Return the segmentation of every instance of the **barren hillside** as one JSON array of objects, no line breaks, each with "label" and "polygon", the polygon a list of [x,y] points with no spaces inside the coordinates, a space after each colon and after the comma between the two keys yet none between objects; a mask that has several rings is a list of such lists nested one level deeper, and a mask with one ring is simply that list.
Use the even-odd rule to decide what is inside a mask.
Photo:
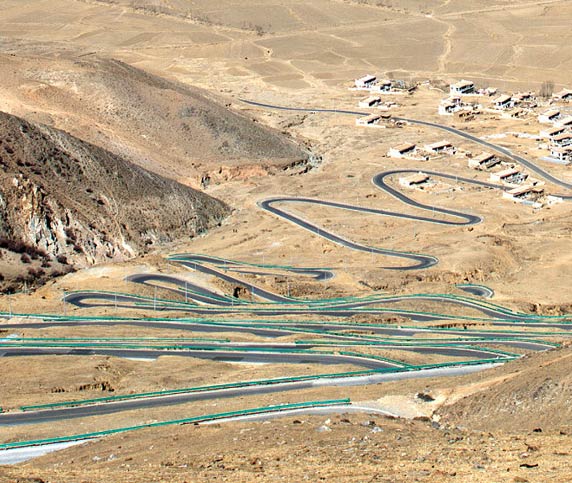
[{"label": "barren hillside", "polygon": [[0,112],[0,161],[2,168],[0,179],[0,236],[7,241],[4,245],[9,249],[20,243],[39,249],[51,257],[66,257],[81,263],[92,263],[109,259],[125,259],[143,251],[148,247],[183,237],[191,237],[220,222],[230,210],[225,204],[193,189],[149,172],[107,151],[77,139],[64,132],[40,125],[31,124],[17,117]]},{"label": "barren hillside", "polygon": [[554,430],[563,429],[571,425],[572,410],[571,406],[572,396],[572,349],[568,348],[527,356],[520,360],[490,373],[489,378],[494,384],[483,384],[483,389],[473,393],[450,406],[444,407],[440,412],[445,422],[486,431],[504,430],[509,431],[530,431],[538,428]]},{"label": "barren hillside", "polygon": [[147,169],[192,185],[198,184],[202,178],[230,168],[235,170],[261,165],[265,168],[288,165],[306,160],[308,153],[286,135],[257,124],[250,119],[230,109],[219,100],[199,89],[163,79],[116,60],[91,56],[83,57],[74,52],[60,51],[56,54],[49,50],[41,58],[36,55],[41,47],[36,45],[18,46],[16,55],[0,54],[0,63],[3,67],[0,105],[5,111],[60,128],[93,143],[125,156]]}]

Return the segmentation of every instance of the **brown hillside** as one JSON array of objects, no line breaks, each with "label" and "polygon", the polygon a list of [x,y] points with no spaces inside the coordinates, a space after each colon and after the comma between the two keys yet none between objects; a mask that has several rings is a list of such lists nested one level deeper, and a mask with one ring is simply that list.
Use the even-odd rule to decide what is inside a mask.
[{"label": "brown hillside", "polygon": [[444,421],[453,424],[488,431],[502,430],[507,431],[530,431],[537,428],[557,430],[572,425],[572,348],[567,348],[526,356],[495,371],[490,372],[490,380],[495,382],[482,385],[482,390],[475,392],[451,405],[444,407],[439,411]]},{"label": "brown hillside", "polygon": [[52,257],[65,256],[79,263],[92,263],[108,259],[125,259],[144,250],[148,247],[179,238],[193,236],[220,222],[229,213],[229,208],[221,202],[193,189],[149,172],[105,150],[82,141],[64,132],[41,125],[34,125],[12,115],[0,113],[0,162],[2,169],[0,176],[0,237],[39,248]]},{"label": "brown hillside", "polygon": [[8,112],[62,129],[76,136],[125,156],[147,169],[187,183],[199,183],[202,176],[215,173],[226,167],[263,166],[283,166],[306,160],[307,152],[285,135],[256,123],[239,113],[230,109],[205,91],[161,78],[116,60],[64,51],[56,54],[50,51],[41,57],[36,56],[39,46],[29,45],[15,55],[0,54],[0,62],[3,66],[1,96]]}]

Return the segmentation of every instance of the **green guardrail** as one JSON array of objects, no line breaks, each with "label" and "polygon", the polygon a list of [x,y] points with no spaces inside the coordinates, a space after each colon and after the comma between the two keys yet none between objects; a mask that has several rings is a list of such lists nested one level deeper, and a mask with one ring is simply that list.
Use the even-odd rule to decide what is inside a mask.
[{"label": "green guardrail", "polygon": [[327,400],[285,404],[254,408],[213,414],[188,418],[151,423],[82,434],[52,438],[15,442],[0,444],[0,450],[4,450],[18,448],[66,442],[78,441],[96,438],[109,435],[143,429],[149,428],[162,427],[172,425],[191,424],[251,415],[281,412],[296,409],[314,408],[332,406],[346,406],[351,404],[350,398],[342,399]]},{"label": "green guardrail", "polygon": [[465,361],[454,361],[442,363],[422,365],[405,365],[401,367],[393,367],[336,373],[306,375],[247,381],[227,383],[220,384],[142,393],[111,396],[81,400],[22,406],[20,408],[22,412],[55,409],[79,406],[118,402],[129,400],[168,396],[188,393],[203,392],[250,387],[251,386],[274,385],[317,380],[369,376],[377,374],[420,371],[429,369],[473,365],[485,365],[493,363],[497,364],[518,358],[518,356],[511,357]]}]

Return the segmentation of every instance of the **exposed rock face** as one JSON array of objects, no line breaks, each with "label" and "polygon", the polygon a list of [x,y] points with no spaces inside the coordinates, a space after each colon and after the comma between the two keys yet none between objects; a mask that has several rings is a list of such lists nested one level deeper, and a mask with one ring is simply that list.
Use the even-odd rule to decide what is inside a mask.
[{"label": "exposed rock face", "polygon": [[17,117],[0,112],[0,237],[20,241],[43,250],[53,257],[64,255],[80,264],[90,264],[108,259],[121,260],[131,257],[151,246],[185,237],[192,237],[217,224],[230,212],[224,203],[186,186],[147,171],[103,149],[84,142],[61,131],[44,126],[31,124]]}]

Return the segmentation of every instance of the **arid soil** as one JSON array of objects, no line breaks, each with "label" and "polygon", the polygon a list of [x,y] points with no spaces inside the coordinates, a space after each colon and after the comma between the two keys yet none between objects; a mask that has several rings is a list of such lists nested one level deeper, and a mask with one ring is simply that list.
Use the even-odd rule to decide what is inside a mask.
[{"label": "arid soil", "polygon": [[[375,129],[356,127],[355,116],[264,109],[245,104],[244,98],[281,106],[355,110],[364,94],[347,90],[354,78],[368,73],[401,81],[416,90],[384,97],[397,103],[390,114],[455,126],[521,154],[564,181],[572,182],[571,167],[543,161],[548,152],[534,138],[543,128],[536,116],[550,105],[547,99],[521,118],[490,111],[491,97],[477,96],[483,112],[467,118],[438,116],[437,105],[448,93],[448,83],[464,78],[507,92],[539,90],[544,82],[553,81],[555,90],[570,86],[571,6],[567,1],[292,0],[256,2],[249,0],[0,0],[0,108],[1,204],[0,233],[8,239],[1,248],[0,271],[10,283],[19,277],[18,290],[80,267],[33,290],[0,299],[0,311],[94,316],[175,317],[182,313],[110,307],[82,309],[61,303],[63,293],[76,290],[103,290],[182,299],[163,289],[155,290],[125,280],[135,273],[173,274],[221,293],[233,293],[237,287],[164,260],[172,253],[201,253],[258,264],[330,268],[336,276],[322,283],[279,270],[267,275],[244,275],[244,279],[281,294],[314,299],[352,295],[435,293],[464,294],[455,284],[480,283],[496,291],[492,303],[535,314],[558,315],[570,313],[571,239],[569,204],[560,203],[538,209],[504,200],[500,191],[435,177],[421,189],[400,187],[398,173],[387,181],[419,202],[482,216],[483,222],[470,227],[448,226],[326,208],[308,203],[282,203],[280,208],[358,243],[436,256],[440,263],[425,271],[396,271],[402,260],[345,249],[258,208],[257,203],[272,196],[301,196],[441,219],[440,214],[407,206],[370,183],[374,175],[389,170],[439,171],[487,182],[491,173],[469,169],[467,161],[482,152],[481,147],[427,127],[411,124]],[[570,480],[570,347],[521,358],[494,369],[459,377],[419,379],[353,387],[314,387],[298,391],[203,401],[44,424],[0,428],[0,442],[65,435],[270,404],[344,397],[401,416],[398,420],[367,414],[295,416],[270,421],[171,427],[117,435],[0,470],[1,483],[260,481],[404,482],[421,481],[565,482]],[[93,356],[0,357],[0,406],[11,411],[18,406],[270,377],[352,370],[353,366],[242,364],[164,356],[154,362]],[[4,330],[0,321],[0,337],[202,337],[206,334],[121,325]],[[456,156],[433,156],[427,161],[390,158],[388,149],[406,141],[422,146],[446,138],[456,145]],[[498,326],[455,320],[415,323],[404,318],[361,316],[354,321],[497,330]],[[393,307],[474,316],[479,312],[430,301],[400,302]],[[416,364],[445,360],[396,350],[378,354]],[[242,342],[269,341],[261,337],[222,331],[208,335]],[[542,187],[553,196],[566,191],[548,182]],[[280,339],[289,342],[311,337],[306,334]],[[553,104],[571,115],[571,104]],[[567,335],[550,338],[566,344]],[[20,258],[32,247],[28,262]]]}]

